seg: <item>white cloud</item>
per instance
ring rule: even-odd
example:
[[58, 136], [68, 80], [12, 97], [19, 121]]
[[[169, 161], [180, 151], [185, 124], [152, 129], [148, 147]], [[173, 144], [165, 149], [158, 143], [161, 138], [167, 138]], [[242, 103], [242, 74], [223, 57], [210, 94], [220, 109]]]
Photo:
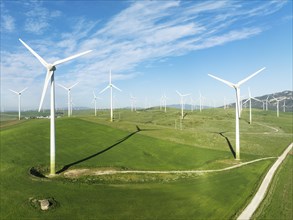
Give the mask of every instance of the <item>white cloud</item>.
[[[284, 4], [273, 1], [269, 1], [259, 5], [254, 1], [245, 2], [231, 1], [207, 1], [203, 2], [195, 1], [136, 1], [127, 8], [111, 18], [99, 30], [97, 27], [100, 21], [93, 21], [84, 17], [75, 18], [70, 31], [60, 33], [60, 41], [56, 42], [51, 38], [47, 37], [37, 40], [26, 42], [48, 62], [64, 58], [82, 51], [93, 49], [92, 53], [80, 58], [69, 64], [60, 67], [56, 72], [56, 79], [67, 86], [80, 80], [79, 89], [83, 91], [79, 98], [85, 100], [81, 96], [95, 88], [108, 80], [108, 70], [112, 69], [114, 80], [130, 79], [141, 74], [134, 71], [138, 65], [147, 65], [166, 58], [186, 54], [191, 51], [213, 47], [234, 41], [250, 38], [264, 31], [264, 27], [257, 22], [257, 18], [271, 14], [280, 9]], [[33, 83], [36, 78], [40, 80], [41, 87], [45, 76], [45, 69], [24, 47], [14, 53], [2, 52], [0, 56], [4, 58], [1, 64], [1, 70], [6, 74], [1, 76], [5, 82], [12, 78], [16, 79], [19, 75], [19, 69], [23, 74], [17, 81], [21, 82], [24, 76], [28, 78], [27, 84]], [[26, 16], [25, 30], [40, 35], [50, 28], [50, 21], [60, 18], [62, 14], [58, 11], [50, 11], [37, 2], [33, 8], [30, 3]]]
[[197, 45], [196, 45], [194, 49], [203, 49], [212, 47], [224, 44], [232, 41], [245, 39], [253, 36], [258, 34], [262, 32], [263, 31], [259, 28], [243, 28], [245, 29], [235, 31], [231, 31], [222, 35], [211, 37], [206, 40], [204, 40], [200, 43]]
[[0, 30], [2, 33], [9, 32], [13, 32], [15, 29], [15, 19], [10, 15], [8, 10], [5, 7], [4, 3], [2, 2], [1, 1], [0, 8], [1, 11], [0, 16], [0, 22], [1, 20], [0, 26]]
[[1, 18], [1, 32], [4, 28], [4, 32], [5, 31], [11, 32], [15, 30], [15, 22], [13, 17], [9, 15], [2, 15]]
[[24, 30], [30, 33], [38, 34], [39, 35], [44, 33], [50, 26], [50, 21], [61, 16], [61, 12], [57, 10], [52, 10], [52, 11], [44, 7], [43, 7], [41, 2], [33, 1], [28, 3], [27, 2], [26, 6], [28, 9], [26, 13], [25, 14], [26, 18], [25, 23]]

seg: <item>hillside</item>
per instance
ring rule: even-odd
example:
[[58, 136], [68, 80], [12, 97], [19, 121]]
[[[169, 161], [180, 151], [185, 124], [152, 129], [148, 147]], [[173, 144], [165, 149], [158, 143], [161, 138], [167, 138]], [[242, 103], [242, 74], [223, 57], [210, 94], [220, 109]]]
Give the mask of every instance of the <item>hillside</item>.
[[[276, 110], [277, 106], [277, 103], [275, 99], [281, 100], [283, 100], [279, 102], [279, 107], [280, 111], [284, 111], [284, 107], [286, 112], [292, 112], [293, 110], [293, 101], [292, 97], [293, 92], [288, 90], [287, 90], [280, 92], [276, 93], [268, 94], [262, 96], [254, 97], [255, 98], [263, 102], [261, 102], [254, 100], [252, 100], [252, 108], [256, 108], [261, 109], [265, 108], [266, 110], [266, 100], [268, 100], [268, 110]], [[244, 109], [246, 107], [249, 107], [249, 100], [247, 103], [243, 105]], [[228, 106], [234, 107], [235, 105], [235, 103], [233, 103]], [[243, 99], [242, 103], [243, 102], [244, 103], [247, 99]]]

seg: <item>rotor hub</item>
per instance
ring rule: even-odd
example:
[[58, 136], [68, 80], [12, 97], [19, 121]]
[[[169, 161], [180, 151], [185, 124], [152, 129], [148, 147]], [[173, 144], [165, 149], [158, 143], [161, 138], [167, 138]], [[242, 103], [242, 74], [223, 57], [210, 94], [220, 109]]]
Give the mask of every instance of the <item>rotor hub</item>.
[[52, 65], [51, 65], [47, 68], [51, 71], [55, 71], [56, 69], [56, 67]]

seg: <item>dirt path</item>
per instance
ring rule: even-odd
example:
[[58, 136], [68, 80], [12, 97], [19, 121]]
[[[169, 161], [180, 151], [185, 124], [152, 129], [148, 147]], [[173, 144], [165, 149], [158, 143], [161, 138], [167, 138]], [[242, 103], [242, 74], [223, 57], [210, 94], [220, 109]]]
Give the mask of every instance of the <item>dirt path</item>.
[[290, 151], [292, 149], [293, 143], [291, 143], [283, 153], [277, 160], [270, 169], [264, 179], [262, 183], [257, 192], [251, 201], [241, 214], [239, 216], [237, 219], [238, 220], [245, 220], [250, 219], [253, 214], [259, 206], [262, 201], [264, 198], [268, 189], [270, 183], [277, 169], [286, 157], [287, 155]]
[[[280, 129], [278, 129], [274, 127], [263, 124], [256, 122], [255, 123], [255, 124], [259, 124], [258, 125], [272, 129], [275, 133], [280, 131], [278, 130]], [[265, 133], [267, 133], [266, 131]]]
[[77, 177], [84, 174], [89, 175], [99, 175], [128, 174], [196, 174], [205, 173], [220, 172], [237, 168], [263, 160], [272, 159], [276, 157], [265, 157], [267, 158], [262, 158], [242, 163], [228, 167], [220, 169], [206, 170], [186, 170], [160, 171], [150, 171], [130, 170], [123, 171], [115, 170], [98, 170], [92, 169], [94, 170], [88, 169], [76, 169], [70, 170], [65, 172], [64, 175], [68, 177], [72, 176]]

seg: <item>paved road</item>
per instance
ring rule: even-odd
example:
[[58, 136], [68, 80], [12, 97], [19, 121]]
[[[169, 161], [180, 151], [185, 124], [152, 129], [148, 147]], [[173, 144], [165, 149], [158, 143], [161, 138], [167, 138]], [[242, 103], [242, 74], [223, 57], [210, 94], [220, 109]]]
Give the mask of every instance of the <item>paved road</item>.
[[260, 187], [255, 195], [251, 201], [245, 209], [239, 216], [237, 219], [238, 220], [246, 220], [250, 219], [253, 214], [260, 204], [264, 198], [267, 191], [269, 185], [276, 171], [279, 166], [283, 161], [292, 148], [293, 144], [293, 143], [291, 143], [270, 169], [264, 179]]

